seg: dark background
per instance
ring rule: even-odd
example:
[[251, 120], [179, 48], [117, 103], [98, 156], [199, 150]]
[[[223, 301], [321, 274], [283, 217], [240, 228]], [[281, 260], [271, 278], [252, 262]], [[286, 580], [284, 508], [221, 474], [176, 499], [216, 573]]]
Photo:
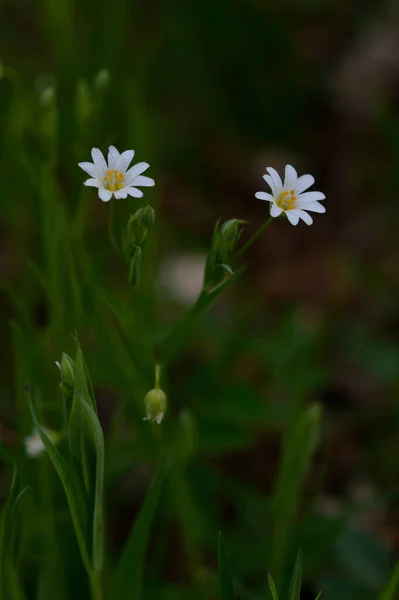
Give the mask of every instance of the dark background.
[[[180, 283], [186, 289], [197, 271], [191, 257], [200, 262], [210, 243], [214, 222], [232, 217], [246, 219], [245, 240], [267, 217], [267, 206], [254, 198], [255, 192], [266, 188], [261, 175], [269, 164], [282, 173], [286, 163], [315, 176], [317, 189], [326, 193], [326, 215], [315, 215], [314, 225], [293, 227], [284, 219], [275, 220], [247, 254], [249, 269], [207, 316], [167, 375], [170, 441], [181, 435], [174, 427], [184, 413], [195, 431], [195, 443], [167, 502], [173, 507], [155, 533], [153, 569], [148, 581], [164, 581], [162, 598], [185, 598], [199, 587], [212, 597], [217, 530], [222, 528], [232, 567], [244, 589], [261, 589], [270, 550], [268, 503], [278, 467], [282, 437], [294, 413], [313, 401], [321, 403], [324, 413], [321, 444], [306, 485], [291, 541], [292, 549], [304, 547], [305, 577], [313, 596], [322, 586], [326, 599], [373, 599], [386, 581], [399, 548], [397, 490], [399, 467], [399, 315], [398, 311], [399, 81], [399, 11], [396, 2], [337, 0], [246, 1], [218, 0], [156, 2], [43, 0], [39, 2], [2, 0], [0, 11], [0, 56], [4, 65], [0, 82], [0, 271], [3, 283], [1, 333], [2, 345], [0, 407], [2, 449], [1, 496], [6, 497], [11, 457], [21, 454], [21, 438], [31, 430], [28, 417], [21, 419], [22, 379], [38, 380], [56, 415], [57, 376], [52, 364], [62, 351], [71, 352], [70, 332], [78, 328], [94, 383], [105, 431], [110, 433], [117, 406], [126, 401], [127, 445], [109, 444], [109, 553], [116, 556], [155, 467], [138, 422], [142, 391], [132, 388], [114, 323], [97, 310], [96, 284], [129, 301], [124, 268], [112, 253], [107, 234], [108, 207], [99, 201], [93, 189], [84, 189], [77, 162], [88, 160], [91, 147], [135, 148], [137, 161], [148, 161], [157, 186], [145, 192], [145, 199], [156, 208], [157, 226], [147, 260], [142, 306], [154, 345], [184, 310], [185, 300], [155, 285], [159, 264], [166, 259], [162, 278], [168, 282], [179, 255], [190, 261]], [[62, 264], [68, 238], [82, 292], [82, 309], [76, 309]], [[131, 199], [116, 206], [118, 227], [138, 204]], [[49, 293], [27, 257], [52, 279]], [[102, 86], [98, 72], [106, 68], [110, 81]], [[10, 319], [21, 324], [21, 339], [10, 326]], [[136, 409], [129, 409], [130, 393], [136, 396]]]

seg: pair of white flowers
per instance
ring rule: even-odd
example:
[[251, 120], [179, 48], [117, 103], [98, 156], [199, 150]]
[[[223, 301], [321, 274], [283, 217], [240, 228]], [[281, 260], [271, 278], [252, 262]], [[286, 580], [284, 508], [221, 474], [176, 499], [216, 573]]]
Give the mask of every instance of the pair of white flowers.
[[[125, 198], [129, 195], [138, 198], [143, 197], [143, 192], [137, 188], [155, 186], [154, 179], [141, 175], [150, 165], [144, 162], [139, 163], [130, 168], [129, 167], [134, 155], [134, 150], [128, 150], [120, 154], [114, 146], [109, 146], [108, 161], [106, 161], [101, 151], [97, 148], [93, 148], [91, 152], [93, 163], [87, 162], [78, 163], [80, 167], [91, 176], [84, 183], [84, 185], [98, 188], [98, 194], [101, 200], [108, 202], [114, 194], [116, 199]], [[298, 177], [296, 170], [290, 165], [286, 165], [284, 181], [273, 167], [267, 167], [264, 179], [271, 189], [271, 193], [260, 191], [255, 194], [256, 198], [270, 203], [270, 217], [278, 217], [284, 212], [292, 225], [297, 225], [300, 219], [310, 226], [314, 221], [308, 212], [324, 213], [327, 209], [319, 202], [325, 199], [325, 195], [321, 192], [307, 191], [314, 183], [314, 177], [308, 174]]]

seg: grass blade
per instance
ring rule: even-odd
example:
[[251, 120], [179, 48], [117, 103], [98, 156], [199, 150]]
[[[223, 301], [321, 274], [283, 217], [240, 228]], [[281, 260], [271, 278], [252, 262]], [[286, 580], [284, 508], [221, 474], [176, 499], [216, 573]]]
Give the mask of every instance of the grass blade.
[[399, 560], [395, 566], [391, 579], [377, 600], [396, 600], [398, 596], [399, 590]]
[[302, 550], [299, 550], [297, 557], [295, 566], [291, 582], [289, 591], [288, 600], [300, 600], [301, 585], [302, 579]]
[[62, 484], [67, 498], [68, 504], [83, 562], [88, 573], [91, 569], [87, 543], [87, 508], [80, 480], [73, 466], [67, 462], [45, 433], [37, 419], [31, 399], [29, 398], [30, 407], [34, 424], [51, 461], [57, 472]]
[[268, 584], [269, 588], [272, 598], [272, 600], [279, 600], [279, 599], [275, 584], [271, 575], [269, 573], [268, 575]]
[[140, 600], [142, 594], [141, 590], [143, 573], [144, 561], [155, 511], [159, 500], [160, 494], [164, 479], [162, 476], [157, 476], [154, 480], [145, 498], [129, 536], [117, 569], [111, 596], [120, 600]]
[[24, 597], [19, 584], [15, 564], [15, 544], [17, 520], [20, 504], [28, 487], [19, 492], [17, 484], [17, 472], [14, 470], [10, 494], [3, 511], [1, 523], [0, 538], [0, 598], [10, 598], [10, 600], [20, 600]]

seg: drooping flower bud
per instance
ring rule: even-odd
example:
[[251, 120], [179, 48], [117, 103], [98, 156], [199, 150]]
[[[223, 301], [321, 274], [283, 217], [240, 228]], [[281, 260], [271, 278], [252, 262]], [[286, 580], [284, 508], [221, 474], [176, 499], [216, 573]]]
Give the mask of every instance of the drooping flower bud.
[[211, 247], [209, 252], [205, 269], [204, 282], [204, 289], [208, 290], [220, 284], [224, 277], [225, 271], [233, 275], [232, 269], [229, 263], [239, 240], [241, 233], [240, 225], [246, 222], [238, 219], [230, 219], [220, 226], [219, 221], [215, 227]]
[[167, 398], [163, 390], [159, 387], [160, 369], [159, 365], [156, 365], [155, 376], [155, 387], [147, 393], [144, 400], [146, 412], [146, 416], [143, 420], [147, 420], [161, 424], [167, 409]]

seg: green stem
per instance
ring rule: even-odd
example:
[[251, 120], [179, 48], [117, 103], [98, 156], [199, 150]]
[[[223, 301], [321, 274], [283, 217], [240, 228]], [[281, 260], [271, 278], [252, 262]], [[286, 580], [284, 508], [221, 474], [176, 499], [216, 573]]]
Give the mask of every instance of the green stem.
[[103, 594], [101, 580], [101, 571], [92, 571], [90, 574], [90, 581], [92, 593], [92, 600], [103, 600]]
[[238, 250], [237, 256], [242, 256], [245, 252], [261, 234], [272, 221], [274, 217], [270, 217], [267, 221], [265, 221], [262, 225], [250, 238], [239, 251]]
[[164, 343], [164, 354], [162, 364], [166, 366], [171, 363], [186, 341], [193, 329], [199, 316], [211, 307], [221, 295], [236, 279], [244, 270], [244, 268], [240, 268], [235, 275], [227, 278], [224, 282], [215, 289], [208, 292], [202, 291], [196, 302], [181, 320], [177, 323]]
[[118, 254], [121, 254], [120, 250], [116, 241], [116, 240], [114, 232], [114, 225], [115, 207], [115, 203], [112, 198], [109, 203], [109, 218], [108, 227], [109, 239], [113, 247]]

